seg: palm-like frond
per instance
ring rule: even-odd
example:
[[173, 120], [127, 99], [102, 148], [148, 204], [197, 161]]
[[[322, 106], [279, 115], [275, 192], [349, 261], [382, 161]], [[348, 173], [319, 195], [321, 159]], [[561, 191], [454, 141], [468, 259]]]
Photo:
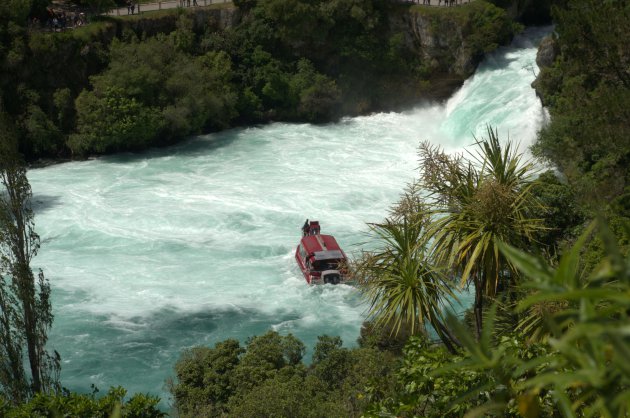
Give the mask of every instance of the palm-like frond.
[[[501, 288], [507, 288], [518, 279], [518, 270], [499, 252], [498, 241], [506, 242], [521, 248], [533, 244], [534, 233], [543, 228], [542, 221], [531, 217], [532, 209], [539, 204], [530, 191], [534, 168], [531, 162], [523, 160], [514, 144], [508, 140], [502, 147], [497, 132], [488, 127], [487, 138], [475, 139], [476, 152], [470, 152], [471, 159], [466, 165], [460, 157], [452, 158], [450, 162], [442, 161], [449, 158], [438, 149], [427, 146], [421, 149], [421, 160], [423, 164], [422, 185], [432, 201], [432, 221], [426, 228], [427, 238], [431, 243], [430, 252], [436, 263], [450, 267], [454, 273], [459, 274], [462, 286], [474, 283], [476, 290], [475, 308], [481, 310], [483, 296], [494, 297]], [[446, 187], [436, 183], [441, 179], [449, 179]], [[435, 173], [434, 170], [451, 170], [447, 173]], [[479, 332], [481, 328], [480, 312], [477, 322]]]
[[384, 244], [382, 249], [372, 252], [366, 252], [355, 268], [355, 273], [365, 296], [369, 303], [369, 313], [377, 325], [390, 325], [393, 332], [398, 333], [403, 327], [409, 328], [411, 332], [426, 331], [426, 325], [430, 323], [443, 341], [448, 339], [448, 334], [443, 321], [443, 312], [445, 305], [456, 298], [445, 275], [430, 265], [426, 257], [423, 238], [423, 220], [419, 218], [410, 220], [404, 217], [399, 221], [386, 220], [383, 224], [370, 224], [372, 234]]

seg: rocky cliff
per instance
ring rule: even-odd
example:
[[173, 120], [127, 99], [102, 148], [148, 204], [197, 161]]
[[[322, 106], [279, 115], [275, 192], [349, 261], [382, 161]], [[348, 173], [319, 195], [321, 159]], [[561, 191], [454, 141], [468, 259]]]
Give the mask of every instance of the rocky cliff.
[[532, 86], [545, 107], [550, 105], [550, 92], [557, 90], [560, 80], [559, 73], [553, 71], [553, 65], [560, 52], [557, 40], [551, 35], [544, 38], [541, 42], [537, 52], [536, 63], [541, 70], [532, 84]]
[[157, 14], [153, 14], [145, 16], [140, 15], [136, 18], [118, 19], [110, 19], [116, 22], [119, 33], [126, 28], [133, 30], [138, 35], [154, 36], [159, 33], [169, 33], [173, 31], [177, 28], [177, 22], [181, 14], [185, 14], [193, 21], [193, 31], [200, 33], [207, 30], [214, 31], [224, 30], [237, 24], [241, 18], [241, 12], [230, 4], [228, 4], [222, 7], [188, 9], [175, 12], [172, 10]]
[[463, 80], [472, 75], [485, 53], [490, 52], [500, 45], [509, 43], [514, 33], [512, 22], [504, 10], [484, 1], [476, 1], [467, 5], [449, 8], [433, 8], [418, 6], [410, 8], [407, 12], [393, 14], [391, 26], [404, 34], [407, 47], [422, 58], [423, 66], [422, 71], [428, 75], [446, 75]]
[[[501, 44], [509, 43], [513, 34], [512, 20], [506, 11], [482, 0], [478, 0], [467, 5], [450, 8], [441, 8], [405, 5], [400, 7], [394, 7], [390, 19], [390, 26], [393, 32], [403, 33], [406, 47], [423, 58], [423, 67], [420, 71], [426, 74], [447, 74], [462, 80], [469, 77], [485, 54]], [[197, 32], [223, 30], [239, 23], [243, 16], [237, 8], [228, 5], [221, 8], [203, 8], [184, 11], [193, 19], [193, 30]], [[126, 28], [131, 29], [139, 35], [152, 36], [158, 33], [168, 33], [175, 30], [179, 14], [173, 13], [166, 13], [160, 16], [135, 19], [116, 19], [119, 33]]]

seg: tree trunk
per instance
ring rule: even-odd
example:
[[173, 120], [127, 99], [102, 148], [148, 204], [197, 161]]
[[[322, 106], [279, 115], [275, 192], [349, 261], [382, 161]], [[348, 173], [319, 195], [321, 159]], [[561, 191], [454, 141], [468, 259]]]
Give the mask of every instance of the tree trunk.
[[6, 295], [3, 288], [0, 292], [0, 338], [5, 357], [3, 360], [2, 378], [1, 383], [5, 389], [5, 393], [13, 403], [18, 404], [22, 403], [25, 398], [25, 390], [27, 386], [23, 365], [23, 360], [20, 341], [16, 341], [11, 331], [14, 314], [12, 303], [6, 300]]
[[27, 221], [23, 215], [24, 207], [24, 196], [20, 195], [17, 191], [20, 187], [18, 180], [13, 178], [14, 182], [7, 182], [13, 188], [8, 192], [11, 199], [16, 231], [15, 239], [18, 243], [13, 253], [16, 258], [16, 265], [15, 272], [21, 301], [23, 305], [25, 334], [27, 343], [27, 350], [32, 377], [32, 389], [34, 393], [42, 391], [39, 342], [41, 336], [38, 335], [37, 325], [38, 319], [34, 306], [35, 302], [35, 279], [29, 265], [32, 247], [29, 238]]
[[[1, 265], [2, 269], [1, 273], [8, 278], [2, 284], [3, 296], [10, 297], [10, 301], [3, 298], [2, 303], [9, 304], [14, 317], [5, 313], [2, 324], [4, 333], [10, 333], [3, 341], [8, 354], [19, 357], [20, 370], [16, 372], [18, 376], [23, 376], [21, 385], [10, 385], [21, 392], [18, 396], [26, 398], [35, 393], [48, 391], [55, 382], [51, 381], [49, 373], [58, 370], [60, 364], [48, 362], [45, 347], [47, 332], [52, 322], [51, 308], [48, 301], [49, 289], [42, 281], [44, 276], [40, 276], [39, 291], [35, 281], [35, 277], [30, 267], [30, 262], [39, 248], [39, 236], [33, 231], [33, 213], [30, 207], [31, 189], [26, 176], [26, 171], [17, 154], [0, 149], [0, 184], [5, 189], [0, 195], [0, 226], [2, 230], [0, 246], [2, 250]], [[25, 342], [32, 381], [29, 386], [22, 348]], [[10, 276], [10, 286], [8, 282]]]
[[34, 316], [34, 311], [31, 303], [24, 303], [25, 328], [26, 332], [27, 348], [31, 372], [33, 381], [32, 382], [32, 388], [35, 393], [42, 391], [41, 374], [40, 359], [38, 347], [38, 337], [36, 319]]
[[483, 290], [485, 285], [484, 280], [475, 280], [475, 292], [474, 313], [475, 317], [476, 335], [478, 341], [481, 337], [483, 325]]
[[451, 333], [450, 329], [441, 322], [437, 323], [436, 331], [438, 335], [446, 347], [448, 351], [452, 354], [457, 354], [458, 351], [456, 347], [461, 347], [461, 345], [456, 337]]

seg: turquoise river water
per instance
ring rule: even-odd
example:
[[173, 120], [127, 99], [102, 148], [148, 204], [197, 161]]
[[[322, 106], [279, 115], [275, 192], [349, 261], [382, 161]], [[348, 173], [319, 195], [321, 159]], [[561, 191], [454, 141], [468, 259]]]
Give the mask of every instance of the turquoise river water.
[[334, 234], [349, 255], [358, 252], [366, 237], [366, 222], [381, 222], [407, 183], [414, 178], [417, 165], [416, 149], [421, 140], [429, 140], [453, 152], [472, 144], [473, 135], [483, 135], [487, 123], [497, 126], [501, 136], [519, 140], [524, 147], [532, 142], [546, 115], [529, 84], [534, 80], [536, 44], [550, 28], [528, 29], [513, 45], [489, 55], [472, 78], [444, 104], [423, 104], [402, 113], [379, 113], [320, 126], [278, 123], [197, 137], [170, 148], [61, 164], [28, 171], [36, 208], [36, 227], [43, 244], [34, 265], [42, 268], [52, 284], [55, 320], [48, 345], [62, 354], [62, 385], [76, 391], [89, 392], [91, 383], [105, 391], [110, 385], [121, 385], [133, 392], [147, 392], [161, 396], [165, 405], [169, 402], [165, 384], [182, 349], [196, 345], [210, 345], [228, 338], [246, 339], [269, 329], [296, 335], [312, 348], [319, 334], [340, 335], [348, 346], [355, 345], [366, 308], [355, 289], [348, 286], [307, 286], [295, 264], [293, 253], [305, 218], [320, 220], [323, 232]]

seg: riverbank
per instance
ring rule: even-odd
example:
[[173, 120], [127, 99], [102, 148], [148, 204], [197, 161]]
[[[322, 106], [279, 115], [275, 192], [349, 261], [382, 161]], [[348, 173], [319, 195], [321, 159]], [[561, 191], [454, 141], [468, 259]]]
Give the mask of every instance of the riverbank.
[[257, 10], [239, 9], [227, 4], [200, 8], [165, 10], [140, 16], [107, 17], [71, 31], [47, 33], [27, 32], [25, 38], [29, 59], [21, 61], [21, 70], [13, 74], [15, 85], [25, 85], [37, 95], [23, 95], [24, 90], [13, 90], [13, 110], [21, 136], [20, 150], [30, 162], [45, 159], [71, 159], [171, 145], [187, 137], [238, 126], [248, 126], [275, 121], [327, 123], [343, 117], [407, 108], [421, 101], [443, 101], [471, 75], [484, 54], [509, 41], [517, 28], [504, 10], [481, 0], [455, 7], [440, 8], [409, 4], [363, 1], [360, 12], [341, 2], [336, 10], [324, 10], [308, 4], [291, 12], [281, 11], [264, 2], [255, 6]]

